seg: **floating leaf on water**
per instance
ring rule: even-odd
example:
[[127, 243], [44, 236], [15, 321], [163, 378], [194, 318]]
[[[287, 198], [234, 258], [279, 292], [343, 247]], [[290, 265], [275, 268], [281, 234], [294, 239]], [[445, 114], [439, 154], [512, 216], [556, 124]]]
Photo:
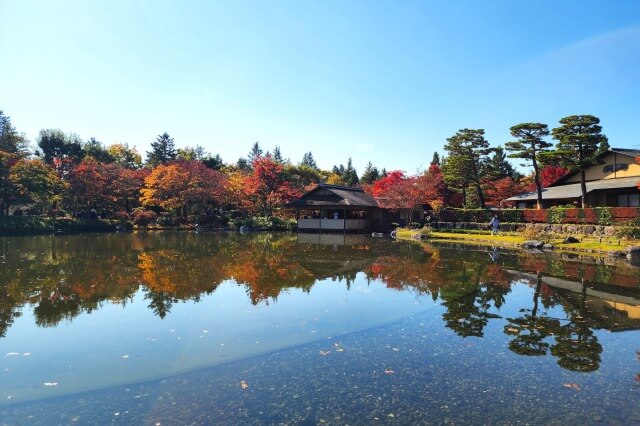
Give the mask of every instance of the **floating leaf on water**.
[[32, 354], [30, 352], [27, 352], [23, 353], [23, 356], [29, 356]]
[[50, 387], [58, 386], [58, 382], [45, 382], [44, 385]]
[[392, 350], [396, 352], [400, 351], [399, 350], [399, 348], [393, 347], [392, 346]]
[[394, 374], [395, 372], [394, 370], [390, 369], [385, 369], [384, 372], [386, 374]]
[[123, 354], [122, 359], [126, 359], [130, 358], [130, 355], [124, 355]]
[[319, 353], [321, 356], [326, 356], [330, 354], [330, 351], [326, 351], [320, 350]]
[[203, 333], [208, 333], [208, 330], [207, 329], [203, 329], [202, 332]]
[[249, 388], [249, 386], [247, 382], [243, 380], [241, 382], [240, 380], [240, 385], [241, 389], [244, 389], [245, 390]]
[[12, 356], [19, 355], [19, 353], [17, 352], [10, 352], [5, 355], [7, 356]]
[[10, 396], [7, 396], [8, 401], [9, 400], [14, 399], [14, 396], [12, 395], [8, 395]]
[[581, 389], [580, 385], [575, 383], [567, 383], [563, 384], [564, 387], [578, 391], [582, 390]]

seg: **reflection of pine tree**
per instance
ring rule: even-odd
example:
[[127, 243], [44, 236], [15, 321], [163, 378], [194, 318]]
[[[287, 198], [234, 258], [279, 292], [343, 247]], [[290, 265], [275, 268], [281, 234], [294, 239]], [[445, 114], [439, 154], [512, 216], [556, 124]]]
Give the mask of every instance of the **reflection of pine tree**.
[[36, 318], [36, 324], [41, 327], [52, 327], [56, 326], [64, 319], [70, 320], [79, 315], [82, 311], [81, 301], [73, 295], [65, 297], [60, 296], [54, 299], [50, 298], [42, 298], [39, 303], [34, 309], [34, 314]]
[[598, 370], [601, 359], [602, 347], [597, 338], [593, 333], [593, 330], [575, 315], [571, 315], [571, 321], [567, 324], [561, 327], [556, 337], [556, 344], [551, 347], [551, 351], [552, 355], [558, 358], [558, 364], [562, 367], [572, 371], [585, 372], [589, 372]]
[[446, 322], [446, 325], [453, 330], [461, 337], [468, 337], [472, 336], [479, 337], [483, 337], [483, 331], [489, 320], [493, 318], [501, 318], [497, 315], [487, 312], [485, 307], [480, 302], [482, 292], [480, 289], [474, 292], [446, 302], [444, 304], [447, 308], [447, 312], [443, 314], [443, 318]]
[[445, 300], [443, 304], [447, 309], [443, 316], [447, 326], [463, 337], [475, 336], [482, 337], [484, 328], [490, 319], [502, 318], [490, 312], [491, 307], [500, 308], [505, 300], [504, 296], [511, 291], [509, 287], [490, 285], [480, 285], [480, 279], [487, 264], [483, 264], [476, 269], [474, 277], [467, 275], [466, 269], [462, 267], [462, 276], [458, 278], [460, 283], [459, 288], [464, 294], [457, 296], [454, 291], [450, 296], [442, 295]]
[[582, 282], [582, 296], [580, 300], [580, 306], [568, 311], [570, 322], [560, 328], [556, 336], [556, 343], [551, 349], [551, 354], [559, 358], [557, 362], [563, 368], [573, 371], [586, 372], [595, 371], [599, 368], [599, 364], [601, 360], [602, 347], [592, 330], [588, 325], [580, 314], [580, 310], [584, 307], [586, 301], [587, 289], [587, 282], [583, 277]]
[[171, 296], [168, 292], [158, 292], [150, 291], [145, 295], [145, 299], [150, 300], [150, 302], [148, 306], [154, 313], [156, 315], [162, 319], [170, 312], [173, 303], [177, 301], [176, 299]]
[[517, 318], [508, 318], [509, 324], [504, 327], [504, 334], [515, 335], [514, 339], [509, 342], [509, 349], [515, 353], [522, 355], [533, 356], [542, 356], [547, 354], [549, 349], [550, 344], [544, 340], [557, 333], [560, 327], [559, 320], [543, 317], [538, 317], [537, 315], [540, 292], [542, 285], [542, 275], [538, 272], [537, 283], [533, 298], [533, 308], [529, 313]]
[[15, 318], [20, 316], [21, 312], [16, 308], [12, 305], [4, 305], [2, 297], [0, 297], [0, 338], [5, 337], [7, 331], [11, 326], [14, 322]]

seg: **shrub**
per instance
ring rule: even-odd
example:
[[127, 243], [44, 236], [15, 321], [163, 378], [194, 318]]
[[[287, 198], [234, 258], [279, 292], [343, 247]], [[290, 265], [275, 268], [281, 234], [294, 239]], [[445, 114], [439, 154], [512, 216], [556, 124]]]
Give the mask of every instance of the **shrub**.
[[565, 216], [565, 211], [568, 209], [556, 207], [551, 207], [553, 208], [548, 209], [548, 223], [555, 224], [559, 224], [563, 223], [563, 220]]
[[596, 218], [596, 224], [606, 226], [613, 224], [613, 218], [611, 213], [611, 209], [607, 207], [597, 207], [592, 209], [594, 211]]
[[125, 211], [119, 211], [112, 214], [113, 219], [119, 220], [126, 221], [130, 220], [130, 215]]
[[500, 211], [499, 215], [502, 222], [515, 223], [519, 223], [523, 222], [524, 218], [524, 211], [515, 209], [504, 210]]
[[614, 223], [628, 223], [633, 221], [638, 218], [638, 208], [634, 207], [615, 207], [611, 209]]
[[133, 215], [133, 220], [136, 225], [143, 226], [149, 225], [157, 220], [157, 214], [153, 211], [141, 209], [137, 209], [133, 211], [132, 217]]
[[526, 223], [548, 223], [548, 210], [544, 209], [528, 209], [523, 211], [523, 218]]
[[[564, 213], [559, 222], [550, 222], [553, 223], [572, 223], [574, 224], [582, 222], [579, 219], [579, 213], [581, 209], [573, 208], [568, 209], [562, 209], [563, 213]], [[558, 221], [559, 215], [557, 219], [556, 216], [552, 216], [551, 219]]]
[[412, 222], [409, 224], [410, 228], [415, 229], [417, 229], [421, 227], [421, 224], [418, 222]]
[[162, 215], [158, 217], [157, 216], [156, 222], [158, 225], [163, 226], [174, 226], [178, 224], [177, 220], [174, 218], [170, 216], [166, 215]]
[[617, 238], [633, 239], [640, 239], [640, 227], [636, 226], [621, 226], [616, 228], [615, 234]]
[[589, 208], [587, 209], [583, 209], [584, 219], [584, 223], [591, 224], [598, 224], [598, 221], [597, 214], [594, 208]]

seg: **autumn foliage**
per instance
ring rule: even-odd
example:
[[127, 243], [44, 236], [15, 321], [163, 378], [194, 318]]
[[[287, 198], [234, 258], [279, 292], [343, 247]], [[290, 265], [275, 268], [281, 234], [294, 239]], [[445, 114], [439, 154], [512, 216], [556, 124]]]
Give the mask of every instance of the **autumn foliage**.
[[159, 207], [165, 210], [184, 216], [190, 213], [194, 213], [219, 205], [224, 193], [225, 177], [222, 173], [208, 168], [198, 161], [180, 161], [158, 166], [145, 178], [143, 187], [140, 191], [141, 195], [140, 200], [143, 206], [152, 207]]
[[252, 173], [246, 177], [244, 181], [245, 193], [250, 203], [246, 203], [255, 212], [270, 215], [277, 206], [281, 206], [291, 201], [302, 194], [301, 190], [293, 187], [286, 179], [284, 171], [284, 167], [269, 156], [255, 158], [252, 164]]

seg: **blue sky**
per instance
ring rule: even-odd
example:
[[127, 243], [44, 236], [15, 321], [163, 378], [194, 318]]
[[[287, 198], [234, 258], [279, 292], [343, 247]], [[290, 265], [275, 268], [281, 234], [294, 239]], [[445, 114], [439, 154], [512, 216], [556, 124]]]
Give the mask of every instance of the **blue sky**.
[[445, 139], [461, 128], [484, 128], [492, 146], [510, 140], [509, 126], [526, 121], [542, 121], [553, 127], [561, 117], [573, 114], [597, 114], [613, 147], [640, 148], [636, 129], [640, 112], [640, 2], [636, 1], [381, 1], [60, 1], [0, 0], [0, 107], [33, 142], [41, 128], [59, 128], [86, 138], [95, 137], [106, 144], [128, 142], [144, 153], [157, 134], [168, 131], [179, 146], [200, 144], [230, 163], [247, 154], [255, 140], [268, 150], [279, 144], [284, 155], [297, 163], [310, 150], [321, 167], [328, 168], [351, 157], [360, 172], [368, 160], [380, 167], [413, 171], [428, 164], [435, 149], [441, 152]]

